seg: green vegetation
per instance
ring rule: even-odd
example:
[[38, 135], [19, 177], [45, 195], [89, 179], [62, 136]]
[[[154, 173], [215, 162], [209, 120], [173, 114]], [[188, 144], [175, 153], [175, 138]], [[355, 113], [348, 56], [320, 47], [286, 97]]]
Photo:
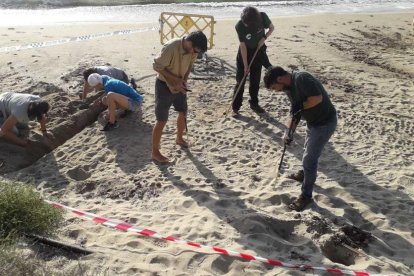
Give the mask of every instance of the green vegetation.
[[24, 254], [23, 251], [16, 248], [17, 243], [23, 240], [25, 234], [35, 234], [44, 236], [48, 236], [57, 232], [59, 226], [63, 220], [62, 211], [51, 206], [43, 201], [38, 194], [34, 191], [32, 187], [23, 184], [0, 182], [0, 275], [52, 275], [51, 270], [46, 267], [42, 260]]
[[22, 237], [26, 234], [34, 234], [48, 236], [55, 233], [63, 220], [62, 211], [49, 205], [43, 201], [37, 193], [29, 186], [21, 184], [0, 182], [0, 239], [4, 241]]
[[[26, 257], [13, 246], [9, 244], [0, 244], [0, 275], [44, 275], [40, 270], [44, 267], [39, 260], [31, 258]], [[0, 242], [4, 242], [1, 239]]]

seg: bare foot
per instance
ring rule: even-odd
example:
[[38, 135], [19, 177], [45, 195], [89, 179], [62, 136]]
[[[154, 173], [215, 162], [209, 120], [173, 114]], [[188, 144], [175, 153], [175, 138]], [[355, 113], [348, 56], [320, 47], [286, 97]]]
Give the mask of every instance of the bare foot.
[[177, 138], [176, 140], [176, 144], [182, 146], [180, 147], [188, 148], [189, 146], [189, 144], [183, 139], [182, 138], [180, 139]]
[[158, 162], [162, 164], [169, 163], [170, 161], [167, 157], [163, 156], [157, 149], [157, 151], [153, 151], [152, 154], [152, 155], [151, 159]]

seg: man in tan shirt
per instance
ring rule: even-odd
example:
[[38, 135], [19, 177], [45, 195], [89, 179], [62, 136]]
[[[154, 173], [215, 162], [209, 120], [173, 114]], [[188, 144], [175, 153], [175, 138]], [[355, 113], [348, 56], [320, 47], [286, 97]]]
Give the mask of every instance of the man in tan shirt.
[[188, 76], [196, 59], [198, 54], [207, 51], [207, 38], [200, 30], [192, 33], [185, 37], [171, 40], [164, 45], [159, 56], [154, 59], [153, 68], [158, 73], [155, 85], [155, 105], [156, 123], [153, 129], [152, 140], [152, 159], [161, 163], [165, 163], [170, 162], [168, 158], [161, 154], [160, 149], [160, 143], [163, 130], [168, 120], [169, 110], [172, 104], [177, 112], [178, 110], [176, 144], [186, 147], [188, 146], [187, 142], [183, 139], [187, 108], [187, 96], [186, 98]]

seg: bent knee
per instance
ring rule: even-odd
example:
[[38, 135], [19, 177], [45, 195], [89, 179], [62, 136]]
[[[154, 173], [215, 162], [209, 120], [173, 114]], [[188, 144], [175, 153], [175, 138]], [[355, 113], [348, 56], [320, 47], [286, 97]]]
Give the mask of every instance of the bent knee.
[[111, 100], [115, 98], [116, 97], [116, 93], [114, 92], [108, 92], [106, 96], [108, 100]]

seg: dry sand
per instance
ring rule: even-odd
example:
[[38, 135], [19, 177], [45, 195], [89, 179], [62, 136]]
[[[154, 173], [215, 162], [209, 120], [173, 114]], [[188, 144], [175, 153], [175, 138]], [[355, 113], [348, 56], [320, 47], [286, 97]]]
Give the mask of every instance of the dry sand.
[[[41, 149], [23, 149], [1, 142], [2, 178], [27, 182], [55, 200], [73, 207], [191, 241], [250, 253], [291, 263], [303, 263], [318, 266], [334, 266], [383, 274], [414, 275], [414, 140], [414, 88], [414, 32], [411, 13], [396, 14], [334, 14], [273, 18], [276, 30], [267, 43], [271, 62], [285, 67], [308, 70], [321, 79], [339, 112], [338, 129], [321, 156], [313, 204], [300, 214], [285, 208], [291, 197], [298, 195], [301, 186], [285, 177], [286, 173], [300, 168], [305, 126], [303, 122], [298, 129], [294, 143], [288, 149], [281, 177], [271, 184], [273, 173], [281, 155], [282, 147], [281, 138], [288, 115], [288, 102], [283, 93], [272, 93], [261, 87], [260, 102], [268, 113], [261, 117], [249, 110], [246, 97], [241, 119], [223, 118], [222, 113], [227, 109], [235, 82], [235, 58], [238, 44], [234, 28], [235, 21], [219, 21], [216, 26], [215, 46], [208, 54], [208, 59], [197, 61], [189, 95], [188, 136], [192, 144], [189, 150], [182, 149], [174, 144], [176, 114], [172, 112], [163, 136], [162, 151], [177, 160], [172, 166], [158, 166], [150, 160], [151, 133], [154, 122], [154, 74], [151, 61], [161, 50], [157, 31], [109, 37], [51, 47], [0, 54], [0, 83], [3, 91], [36, 92], [49, 100], [52, 106], [49, 127], [53, 135], [51, 141], [43, 140], [34, 128], [30, 135]], [[223, 256], [192, 251], [188, 247], [116, 231], [67, 214], [67, 222], [58, 238], [68, 243], [79, 244], [97, 253], [85, 257], [72, 259], [58, 253], [44, 260], [53, 267], [74, 268], [81, 262], [90, 274], [125, 275], [300, 275], [304, 273]], [[119, 120], [121, 128], [107, 133], [100, 132], [101, 124], [95, 120], [99, 110], [87, 109], [75, 94], [81, 89], [81, 72], [85, 67], [105, 63], [122, 68], [139, 81], [140, 90], [145, 96], [143, 114]], [[133, 24], [81, 24], [74, 26], [55, 26], [2, 28], [0, 47], [53, 40], [61, 38], [135, 28]], [[359, 236], [343, 231], [343, 226], [353, 226], [372, 234], [371, 240], [363, 233]], [[357, 255], [342, 244], [363, 250], [368, 256]], [[29, 164], [54, 147], [55, 149], [25, 169], [15, 170]]]

